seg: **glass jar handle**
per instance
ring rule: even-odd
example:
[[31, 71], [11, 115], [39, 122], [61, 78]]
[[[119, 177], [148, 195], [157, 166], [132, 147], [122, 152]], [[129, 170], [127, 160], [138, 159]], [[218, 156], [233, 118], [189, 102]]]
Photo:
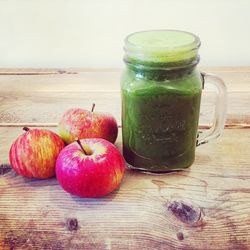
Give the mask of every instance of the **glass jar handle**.
[[207, 143], [211, 140], [216, 138], [220, 136], [224, 128], [225, 120], [226, 116], [227, 96], [227, 92], [226, 87], [223, 80], [217, 76], [212, 74], [204, 73], [202, 71], [201, 75], [203, 80], [203, 87], [204, 89], [204, 84], [210, 84], [216, 87], [217, 90], [216, 95], [216, 99], [215, 114], [212, 127], [207, 131], [205, 132], [199, 133], [198, 132], [196, 145], [199, 146], [203, 144]]

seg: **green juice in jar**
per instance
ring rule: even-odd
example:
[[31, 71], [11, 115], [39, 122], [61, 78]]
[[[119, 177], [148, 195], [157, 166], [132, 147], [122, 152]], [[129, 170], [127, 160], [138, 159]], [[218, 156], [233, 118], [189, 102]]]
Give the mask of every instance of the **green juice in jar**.
[[180, 31], [164, 30], [166, 31], [148, 31], [135, 33], [127, 37], [125, 48], [126, 53], [125, 60], [127, 67], [123, 74], [121, 83], [122, 99], [122, 120], [123, 152], [125, 159], [131, 168], [146, 171], [158, 173], [187, 168], [193, 163], [194, 159], [196, 143], [202, 86], [201, 74], [196, 70], [196, 66], [199, 60], [198, 51], [200, 43], [198, 38], [192, 34]]

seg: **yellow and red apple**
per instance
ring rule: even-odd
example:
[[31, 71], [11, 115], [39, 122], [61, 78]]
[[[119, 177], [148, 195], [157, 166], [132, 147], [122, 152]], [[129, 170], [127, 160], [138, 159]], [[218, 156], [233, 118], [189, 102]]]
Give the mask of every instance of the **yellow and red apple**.
[[77, 139], [92, 138], [102, 138], [114, 143], [117, 137], [118, 132], [118, 128], [117, 123], [115, 119], [112, 115], [103, 113], [94, 112], [94, 104], [91, 111], [86, 110], [79, 108], [74, 108], [70, 109], [64, 113], [62, 118], [59, 124], [59, 133], [62, 138], [67, 145], [73, 142]]
[[12, 167], [17, 173], [25, 177], [42, 179], [49, 178], [55, 175], [55, 167], [56, 159], [59, 153], [64, 147], [64, 142], [58, 135], [51, 131], [43, 129], [33, 129], [23, 128], [26, 132], [17, 138], [13, 143], [10, 149], [9, 154], [9, 160]]
[[60, 184], [64, 190], [74, 195], [91, 198], [104, 196], [116, 189], [120, 184], [124, 175], [125, 167], [125, 162], [120, 152], [113, 144], [106, 140], [98, 138], [90, 139], [83, 139], [66, 146], [60, 153], [56, 162], [56, 175]]

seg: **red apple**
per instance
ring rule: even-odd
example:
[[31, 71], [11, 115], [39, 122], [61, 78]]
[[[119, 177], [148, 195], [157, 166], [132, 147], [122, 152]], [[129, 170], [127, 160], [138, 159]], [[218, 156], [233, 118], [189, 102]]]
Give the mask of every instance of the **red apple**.
[[119, 186], [124, 175], [125, 167], [125, 162], [119, 150], [111, 143], [103, 139], [97, 138], [90, 139], [83, 139], [66, 146], [60, 153], [56, 162], [56, 175], [60, 184], [64, 190], [74, 195], [91, 198], [104, 196], [116, 189]]
[[24, 128], [26, 132], [17, 138], [12, 145], [9, 152], [9, 157], [10, 163], [14, 170], [19, 174], [25, 177], [43, 179], [51, 177], [55, 175], [55, 167], [56, 159], [59, 153], [64, 147], [64, 143], [62, 139], [56, 134], [48, 130], [42, 129], [32, 129]]
[[103, 113], [94, 112], [94, 104], [91, 111], [86, 110], [79, 108], [73, 108], [65, 112], [59, 124], [59, 133], [62, 138], [67, 145], [73, 142], [77, 139], [92, 138], [102, 138], [114, 143], [117, 137], [118, 130], [117, 123], [115, 119], [112, 115]]

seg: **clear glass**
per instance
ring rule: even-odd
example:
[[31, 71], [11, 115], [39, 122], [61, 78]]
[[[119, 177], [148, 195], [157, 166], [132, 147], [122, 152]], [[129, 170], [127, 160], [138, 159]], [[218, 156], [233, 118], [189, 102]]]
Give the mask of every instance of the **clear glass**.
[[[127, 37], [125, 47], [126, 54], [124, 59], [126, 64], [126, 68], [122, 76], [121, 84], [122, 100], [122, 119], [123, 153], [129, 167], [135, 169], [150, 172], [161, 173], [188, 168], [193, 162], [195, 158], [195, 149], [197, 145], [203, 144], [220, 135], [224, 126], [226, 103], [226, 89], [222, 80], [215, 76], [199, 72], [196, 68], [199, 60], [198, 51], [200, 44], [199, 39], [192, 34], [180, 31], [173, 31], [174, 35], [169, 31], [150, 31], [146, 34], [135, 33]], [[212, 128], [207, 132], [198, 135], [198, 128], [201, 94], [203, 86], [206, 81], [216, 86], [217, 90], [217, 102], [214, 121]], [[171, 43], [171, 48], [160, 46], [159, 48], [153, 44], [147, 47], [148, 41], [156, 42], [157, 45], [164, 43]], [[184, 38], [187, 43], [177, 40]], [[179, 47], [173, 47], [172, 44], [179, 44]], [[141, 40], [142, 36], [147, 42]], [[156, 35], [160, 32], [160, 36]]]
[[215, 139], [219, 137], [223, 131], [226, 117], [227, 94], [226, 86], [223, 80], [217, 76], [213, 74], [202, 72], [201, 74], [203, 78], [203, 83], [208, 84], [215, 86], [216, 90], [216, 101], [215, 112], [212, 126], [209, 130], [198, 134], [197, 139], [197, 146], [207, 143], [212, 139]]

